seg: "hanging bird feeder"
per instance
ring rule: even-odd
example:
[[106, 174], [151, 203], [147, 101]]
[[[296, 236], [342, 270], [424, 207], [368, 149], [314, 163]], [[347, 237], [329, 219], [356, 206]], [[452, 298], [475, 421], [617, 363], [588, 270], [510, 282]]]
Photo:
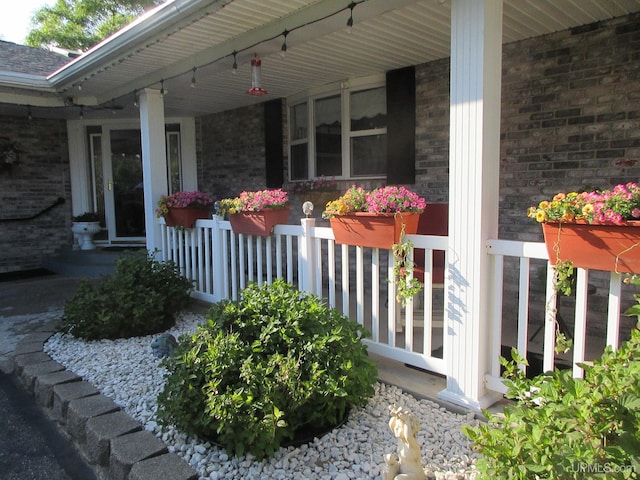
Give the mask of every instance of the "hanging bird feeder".
[[267, 91], [261, 87], [260, 71], [261, 69], [261, 60], [256, 56], [251, 59], [252, 79], [252, 86], [247, 92], [247, 94], [255, 96], [262, 96], [268, 93]]

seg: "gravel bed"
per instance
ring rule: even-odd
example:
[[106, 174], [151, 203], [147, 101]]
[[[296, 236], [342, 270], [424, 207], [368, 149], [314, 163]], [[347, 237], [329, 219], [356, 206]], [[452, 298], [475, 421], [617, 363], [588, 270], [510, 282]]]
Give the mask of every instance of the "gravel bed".
[[[475, 479], [476, 453], [472, 452], [469, 442], [460, 429], [461, 425], [476, 424], [473, 413], [463, 415], [453, 413], [428, 400], [419, 400], [396, 387], [379, 383], [375, 384], [376, 394], [365, 408], [353, 410], [346, 424], [322, 437], [299, 447], [280, 448], [273, 458], [259, 461], [249, 455], [238, 457], [228, 455], [225, 450], [200, 439], [185, 435], [173, 427], [161, 428], [155, 414], [157, 407], [156, 399], [163, 387], [166, 371], [152, 353], [150, 346], [155, 336], [88, 342], [57, 333], [45, 345], [45, 350], [52, 358], [88, 381], [118, 404], [132, 417], [167, 444], [169, 450], [177, 453], [197, 470], [201, 480], [234, 479], [283, 479], [326, 480], [379, 479], [385, 453], [396, 453], [396, 441], [388, 426], [389, 417], [388, 406], [395, 403], [411, 410], [420, 421], [421, 430], [418, 434], [424, 466], [429, 478], [444, 479]], [[204, 317], [193, 314], [184, 314], [170, 331], [177, 339], [181, 334], [194, 332], [198, 323], [203, 323]]]

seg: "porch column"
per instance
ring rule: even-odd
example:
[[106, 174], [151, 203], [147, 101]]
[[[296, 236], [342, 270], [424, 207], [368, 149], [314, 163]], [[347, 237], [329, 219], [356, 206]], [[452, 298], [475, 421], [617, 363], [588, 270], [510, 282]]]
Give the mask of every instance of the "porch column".
[[157, 90], [147, 89], [140, 92], [140, 116], [142, 151], [143, 179], [145, 212], [146, 245], [149, 252], [162, 249], [161, 240], [161, 231], [155, 215], [155, 211], [158, 201], [163, 194], [167, 194], [168, 183], [166, 163], [165, 124], [163, 95]]
[[67, 120], [67, 128], [70, 168], [71, 174], [70, 179], [71, 189], [72, 211], [73, 216], [79, 215], [85, 212], [94, 211], [96, 207], [93, 205], [91, 191], [92, 187], [88, 179], [90, 178], [89, 167], [89, 163], [86, 159], [88, 148], [85, 139], [83, 125], [81, 121], [75, 120]]
[[444, 400], [476, 410], [487, 407], [502, 396], [486, 390], [483, 376], [491, 370], [489, 356], [491, 333], [490, 304], [490, 262], [485, 246], [487, 239], [497, 238], [498, 231], [500, 126], [501, 91], [502, 0], [451, 0], [451, 41], [449, 226], [448, 276], [445, 287], [446, 297], [444, 357], [447, 363], [447, 388], [438, 394]]

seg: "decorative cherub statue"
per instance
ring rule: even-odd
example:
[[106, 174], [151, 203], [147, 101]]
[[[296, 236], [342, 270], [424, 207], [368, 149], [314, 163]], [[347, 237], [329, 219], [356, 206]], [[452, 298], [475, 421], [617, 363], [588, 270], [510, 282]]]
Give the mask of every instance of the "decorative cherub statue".
[[151, 344], [151, 348], [154, 356], [158, 358], [162, 358], [169, 357], [178, 343], [174, 336], [167, 333], [163, 333], [155, 339]]
[[393, 454], [385, 454], [385, 464], [382, 471], [382, 480], [425, 480], [426, 476], [421, 465], [421, 457], [419, 445], [416, 439], [416, 435], [420, 429], [420, 425], [417, 419], [412, 415], [410, 411], [402, 407], [398, 407], [394, 404], [389, 406], [390, 416], [389, 426], [394, 435], [398, 440], [397, 457]]

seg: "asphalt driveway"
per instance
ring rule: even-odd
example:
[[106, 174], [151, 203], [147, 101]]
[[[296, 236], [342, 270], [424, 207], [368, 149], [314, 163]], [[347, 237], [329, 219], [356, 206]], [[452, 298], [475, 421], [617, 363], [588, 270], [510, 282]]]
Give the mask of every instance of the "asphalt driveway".
[[96, 476], [75, 448], [58, 427], [37, 405], [33, 397], [22, 388], [12, 374], [13, 368], [12, 356], [15, 345], [24, 335], [37, 331], [58, 317], [62, 311], [67, 298], [74, 293], [79, 280], [54, 275], [0, 282], [0, 413], [0, 478], [4, 480], [96, 480]]

